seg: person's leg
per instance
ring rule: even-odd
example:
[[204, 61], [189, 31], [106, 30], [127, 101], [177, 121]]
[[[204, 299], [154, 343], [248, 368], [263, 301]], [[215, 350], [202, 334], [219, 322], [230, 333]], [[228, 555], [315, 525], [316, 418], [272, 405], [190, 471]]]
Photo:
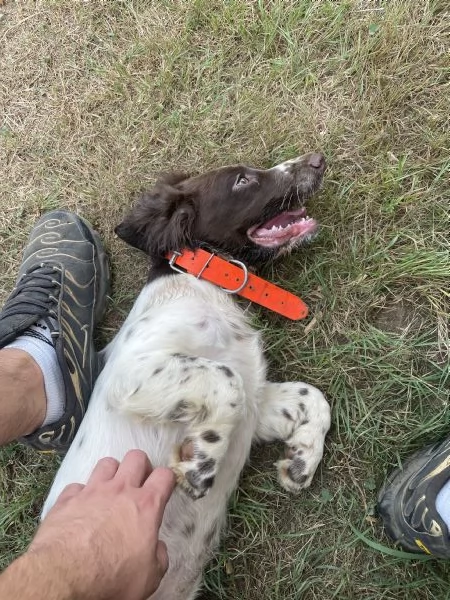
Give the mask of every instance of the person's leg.
[[0, 350], [0, 445], [3, 445], [19, 437], [30, 434], [41, 426], [45, 418], [46, 412], [46, 399], [43, 374], [39, 366], [29, 354], [21, 350], [12, 349]]
[[450, 437], [443, 441], [420, 450], [405, 460], [402, 466], [391, 473], [378, 495], [378, 511], [383, 521], [386, 531], [390, 537], [404, 548], [413, 552], [421, 552], [443, 558], [450, 559], [450, 493]]
[[0, 314], [0, 445], [18, 438], [39, 450], [66, 451], [84, 415], [98, 371], [98, 363], [93, 344], [93, 330], [104, 311], [109, 283], [109, 271], [106, 256], [98, 236], [84, 219], [65, 211], [54, 211], [43, 216], [33, 230], [26, 248], [15, 287]]

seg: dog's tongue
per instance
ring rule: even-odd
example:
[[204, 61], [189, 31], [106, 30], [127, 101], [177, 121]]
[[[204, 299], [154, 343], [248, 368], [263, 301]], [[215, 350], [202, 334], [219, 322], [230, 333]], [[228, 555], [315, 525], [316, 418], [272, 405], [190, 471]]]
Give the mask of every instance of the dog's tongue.
[[285, 227], [290, 224], [295, 220], [302, 217], [306, 216], [306, 208], [303, 208], [296, 211], [288, 211], [280, 214], [274, 218], [267, 222], [259, 226], [259, 229], [266, 229], [268, 230], [275, 226], [278, 227]]
[[287, 211], [262, 224], [251, 227], [246, 233], [253, 242], [266, 247], [276, 247], [287, 243], [292, 240], [300, 239], [301, 236], [313, 235], [317, 228], [317, 224], [315, 220], [307, 216], [306, 209], [304, 208], [294, 211]]

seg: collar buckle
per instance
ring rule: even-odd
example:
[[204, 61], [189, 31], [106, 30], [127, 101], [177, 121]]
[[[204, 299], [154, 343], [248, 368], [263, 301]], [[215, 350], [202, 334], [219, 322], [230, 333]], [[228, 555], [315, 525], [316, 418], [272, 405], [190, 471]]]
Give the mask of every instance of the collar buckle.
[[[247, 266], [241, 261], [233, 259], [229, 259], [229, 262], [236, 265], [242, 269], [244, 278], [242, 283], [236, 288], [231, 290], [226, 288], [220, 287], [225, 293], [232, 294], [237, 294], [245, 288], [248, 282], [249, 274]], [[177, 251], [173, 251], [169, 259], [169, 265], [171, 269], [178, 273], [185, 274], [186, 272], [179, 268], [176, 264], [177, 259], [182, 256], [182, 253]], [[204, 264], [195, 276], [199, 280], [211, 261], [217, 254], [213, 252], [208, 252], [208, 256]]]
[[169, 265], [171, 269], [177, 272], [182, 274], [187, 273], [176, 266], [175, 265], [177, 259], [182, 256], [182, 252], [174, 251], [169, 259]]

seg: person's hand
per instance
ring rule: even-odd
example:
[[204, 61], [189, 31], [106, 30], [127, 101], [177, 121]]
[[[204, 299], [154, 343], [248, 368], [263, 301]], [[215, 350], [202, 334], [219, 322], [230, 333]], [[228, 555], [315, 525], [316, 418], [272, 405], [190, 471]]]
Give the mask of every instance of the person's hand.
[[168, 567], [167, 550], [164, 543], [157, 539], [166, 504], [174, 488], [174, 475], [169, 469], [159, 468], [153, 470], [145, 452], [134, 450], [127, 453], [121, 464], [113, 458], [105, 458], [99, 461], [86, 485], [72, 484], [66, 487], [40, 526], [26, 554], [32, 554], [35, 560], [42, 557], [54, 577], [61, 577], [71, 592], [71, 597], [87, 600], [140, 600], [148, 597], [155, 591]]

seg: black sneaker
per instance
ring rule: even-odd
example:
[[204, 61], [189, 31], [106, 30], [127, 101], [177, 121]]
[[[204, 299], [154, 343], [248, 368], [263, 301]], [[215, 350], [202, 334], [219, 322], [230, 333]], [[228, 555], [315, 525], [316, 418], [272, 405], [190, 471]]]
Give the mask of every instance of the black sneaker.
[[448, 528], [436, 509], [436, 497], [443, 486], [450, 478], [450, 437], [443, 442], [429, 446], [415, 453], [405, 461], [402, 467], [395, 470], [390, 476], [378, 494], [378, 510], [388, 534], [392, 539], [406, 549], [415, 552], [420, 552], [448, 559], [450, 558], [450, 541]]
[[63, 454], [67, 450], [84, 415], [98, 371], [97, 357], [93, 344], [93, 329], [103, 315], [106, 305], [106, 296], [109, 289], [109, 271], [107, 258], [98, 235], [87, 222], [71, 212], [60, 210], [45, 214], [37, 223], [31, 234], [25, 251], [16, 286], [6, 302], [0, 315], [0, 348], [6, 346], [39, 320], [44, 319], [51, 333], [58, 360], [64, 379], [66, 394], [66, 402], [63, 416], [56, 422], [42, 428], [19, 440], [41, 451], [56, 451]]

